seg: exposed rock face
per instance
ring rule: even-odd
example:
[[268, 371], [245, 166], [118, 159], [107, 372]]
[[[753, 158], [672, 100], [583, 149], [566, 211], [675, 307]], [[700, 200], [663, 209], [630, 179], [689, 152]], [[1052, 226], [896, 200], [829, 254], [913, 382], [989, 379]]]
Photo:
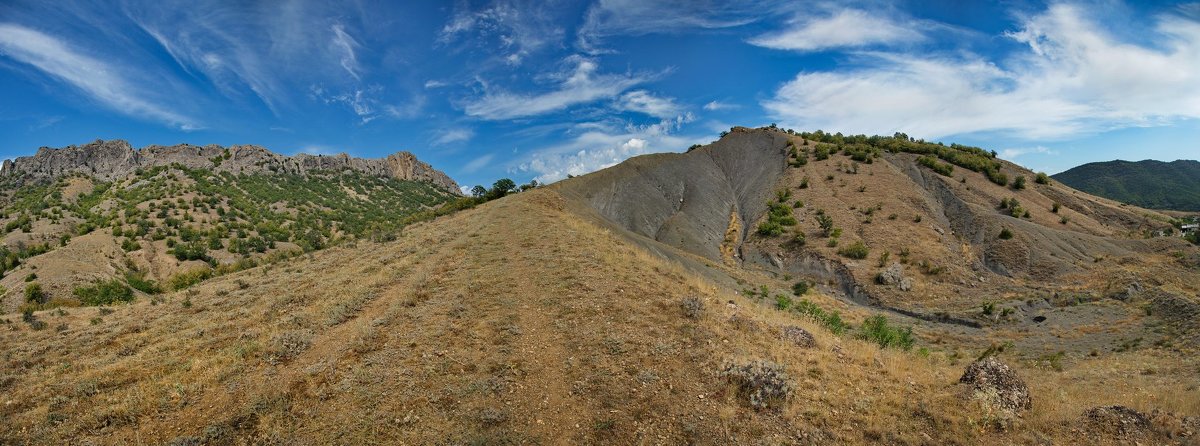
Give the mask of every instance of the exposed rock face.
[[890, 285], [897, 286], [903, 291], [909, 291], [912, 287], [912, 280], [904, 276], [903, 271], [903, 266], [899, 263], [893, 263], [890, 267], [880, 273], [877, 277], [877, 282], [884, 285]]
[[970, 384], [986, 400], [1004, 410], [1014, 412], [1031, 409], [1031, 399], [1026, 384], [1011, 368], [993, 357], [989, 357], [973, 362], [966, 370], [958, 382]]
[[410, 152], [399, 152], [380, 159], [353, 158], [344, 153], [331, 156], [302, 154], [291, 157], [277, 154], [259, 146], [247, 145], [235, 145], [228, 148], [216, 145], [196, 146], [185, 144], [170, 146], [153, 145], [136, 150], [123, 140], [97, 141], [88, 144], [55, 149], [42, 146], [35, 155], [4, 161], [0, 173], [0, 178], [22, 181], [44, 179], [77, 172], [105, 180], [111, 180], [127, 176], [139, 168], [178, 164], [191, 168], [208, 168], [218, 171], [236, 173], [255, 173], [278, 172], [300, 174], [315, 170], [334, 170], [351, 169], [370, 175], [386, 176], [402, 180], [425, 181], [456, 194], [461, 193], [457, 184], [444, 173], [419, 160]]

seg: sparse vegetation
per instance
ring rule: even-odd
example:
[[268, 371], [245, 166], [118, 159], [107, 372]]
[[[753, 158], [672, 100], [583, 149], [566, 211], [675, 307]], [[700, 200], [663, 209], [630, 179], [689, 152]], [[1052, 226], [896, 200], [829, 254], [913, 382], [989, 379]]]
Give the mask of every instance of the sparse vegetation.
[[915, 342], [911, 327], [906, 327], [902, 328], [891, 325], [885, 316], [881, 315], [876, 315], [866, 319], [860, 328], [858, 335], [861, 339], [867, 340], [876, 343], [882, 348], [896, 348], [904, 350], [910, 350]]
[[743, 363], [737, 363], [727, 362], [720, 373], [723, 377], [736, 385], [738, 394], [753, 408], [757, 410], [765, 410], [781, 406], [794, 392], [790, 378], [782, 366], [770, 361], [760, 360]]
[[852, 244], [839, 249], [838, 253], [843, 256], [853, 259], [865, 259], [869, 254], [869, 249], [861, 240], [857, 240]]

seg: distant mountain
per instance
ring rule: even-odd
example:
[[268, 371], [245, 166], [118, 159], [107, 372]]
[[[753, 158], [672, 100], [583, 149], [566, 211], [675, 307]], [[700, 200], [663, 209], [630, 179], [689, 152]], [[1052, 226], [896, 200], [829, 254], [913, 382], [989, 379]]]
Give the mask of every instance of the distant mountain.
[[1190, 160], [1180, 160], [1169, 162], [1150, 160], [1135, 162], [1116, 160], [1107, 162], [1088, 163], [1057, 174], [1053, 178], [1076, 189], [1092, 194], [1148, 208], [1190, 211], [1200, 211], [1200, 161]]

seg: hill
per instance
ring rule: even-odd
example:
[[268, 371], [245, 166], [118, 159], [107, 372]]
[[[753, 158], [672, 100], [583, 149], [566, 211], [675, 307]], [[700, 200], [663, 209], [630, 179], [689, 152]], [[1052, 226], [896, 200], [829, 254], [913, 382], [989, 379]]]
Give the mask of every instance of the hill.
[[1188, 444], [1200, 430], [1200, 383], [1196, 377], [1198, 248], [1177, 238], [1144, 238], [1144, 229], [1163, 224], [1153, 211], [1124, 207], [1054, 184], [1015, 185], [1035, 174], [973, 148], [932, 145], [900, 136], [874, 138], [737, 128], [719, 140], [685, 153], [640, 156], [605, 170], [501, 198], [461, 212], [410, 225], [394, 240], [361, 240], [221, 276], [159, 297], [106, 307], [47, 310], [8, 321], [0, 336], [4, 350], [0, 442], [16, 444], [322, 444], [331, 443], [440, 444]]
[[[301, 155], [287, 158], [253, 146], [180, 146], [133, 149], [120, 140], [57, 149], [41, 149], [35, 156], [6, 161], [0, 175], [0, 212], [3, 308], [12, 311], [29, 302], [41, 307], [88, 303], [85, 294], [117, 281], [117, 298], [132, 298], [126, 284], [145, 292], [182, 288], [207, 277], [320, 248], [349, 239], [391, 235], [409, 221], [455, 198], [459, 191], [451, 179], [405, 153], [378, 160]], [[104, 302], [112, 297], [91, 297]]]
[[1146, 208], [1183, 211], [1200, 211], [1200, 161], [1182, 160], [1167, 162], [1148, 160], [1134, 162], [1117, 160], [1115, 161], [1090, 163], [1079, 166], [1053, 176], [1053, 178], [1079, 190], [1095, 195]]

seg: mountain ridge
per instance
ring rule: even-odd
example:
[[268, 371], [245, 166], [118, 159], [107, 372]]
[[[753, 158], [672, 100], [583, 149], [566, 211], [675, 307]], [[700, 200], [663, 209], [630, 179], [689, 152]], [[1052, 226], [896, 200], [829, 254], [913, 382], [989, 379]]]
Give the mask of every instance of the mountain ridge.
[[30, 180], [54, 179], [73, 172], [79, 172], [105, 180], [121, 178], [143, 168], [179, 164], [191, 168], [210, 168], [217, 172], [248, 173], [278, 172], [300, 174], [316, 170], [330, 170], [351, 169], [371, 175], [384, 176], [401, 180], [425, 181], [454, 194], [461, 194], [458, 184], [443, 172], [420, 160], [410, 152], [404, 151], [373, 159], [352, 157], [345, 153], [330, 156], [302, 154], [291, 156], [281, 155], [257, 145], [232, 145], [227, 147], [213, 144], [202, 146], [183, 144], [169, 146], [151, 145], [136, 149], [126, 141], [118, 139], [105, 141], [99, 139], [90, 143], [59, 148], [41, 147], [34, 155], [5, 160], [0, 168], [0, 179], [11, 179], [20, 183]]
[[1183, 211], [1200, 211], [1200, 160], [1177, 160], [1169, 162], [1154, 160], [1131, 161], [1114, 160], [1084, 164], [1051, 176], [1055, 179], [1083, 192], [1148, 208]]

